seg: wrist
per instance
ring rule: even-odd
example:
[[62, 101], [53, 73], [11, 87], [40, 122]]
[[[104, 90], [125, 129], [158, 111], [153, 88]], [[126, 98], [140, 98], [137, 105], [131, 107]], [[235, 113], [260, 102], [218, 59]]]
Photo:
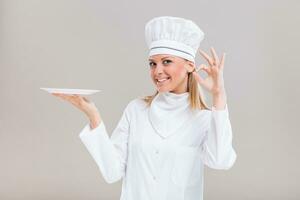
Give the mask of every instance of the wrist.
[[101, 119], [99, 114], [96, 114], [94, 115], [90, 117], [89, 118], [90, 122], [90, 126], [93, 130], [95, 128], [101, 123]]
[[227, 99], [226, 95], [225, 90], [223, 90], [219, 92], [213, 94], [213, 99], [212, 97], [213, 102], [213, 106], [218, 110], [220, 109], [224, 109], [227, 101]]
[[94, 128], [98, 127], [101, 122], [102, 121], [90, 121], [90, 125], [91, 129], [95, 129]]

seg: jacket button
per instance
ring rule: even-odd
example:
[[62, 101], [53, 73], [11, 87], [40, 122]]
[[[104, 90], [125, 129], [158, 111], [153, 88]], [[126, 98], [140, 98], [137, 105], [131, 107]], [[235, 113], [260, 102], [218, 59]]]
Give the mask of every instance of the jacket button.
[[156, 154], [160, 153], [158, 152], [160, 151], [156, 150]]

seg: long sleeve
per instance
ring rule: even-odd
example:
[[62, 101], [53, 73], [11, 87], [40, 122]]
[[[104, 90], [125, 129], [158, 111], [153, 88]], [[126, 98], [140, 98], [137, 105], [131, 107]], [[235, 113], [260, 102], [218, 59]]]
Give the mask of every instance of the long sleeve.
[[232, 145], [232, 130], [231, 123], [229, 118], [228, 107], [226, 103], [225, 109], [221, 110], [217, 110], [213, 105], [209, 121], [209, 126], [202, 144], [202, 159], [205, 164], [211, 168], [216, 169], [224, 169], [226, 170], [232, 167], [235, 162], [237, 156], [235, 151]]
[[104, 123], [102, 120], [96, 128], [91, 129], [90, 124], [87, 124], [80, 133], [79, 137], [96, 163], [100, 170], [103, 176], [104, 180], [108, 183], [113, 183], [121, 179], [125, 175], [127, 159], [127, 148], [129, 133], [129, 124], [128, 105], [122, 115], [122, 116], [112, 134], [110, 138], [108, 134]]

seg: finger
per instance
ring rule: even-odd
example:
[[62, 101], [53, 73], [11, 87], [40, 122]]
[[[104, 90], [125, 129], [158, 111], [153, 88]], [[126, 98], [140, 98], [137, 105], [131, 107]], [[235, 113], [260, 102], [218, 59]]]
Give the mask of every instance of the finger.
[[215, 61], [215, 64], [218, 65], [219, 65], [219, 59], [215, 50], [212, 46], [211, 49], [210, 49], [212, 54]]
[[224, 67], [225, 58], [225, 54], [224, 52], [221, 59], [220, 68], [221, 69], [225, 68]]
[[202, 84], [204, 81], [200, 75], [196, 72], [193, 72], [193, 74], [198, 83], [202, 85]]
[[77, 101], [74, 97], [76, 96], [74, 95], [59, 93], [50, 93], [53, 94], [55, 96], [56, 96], [61, 99], [67, 101], [72, 104], [76, 106], [78, 105], [78, 99]]
[[190, 72], [198, 72], [200, 69], [200, 67], [198, 67], [194, 66], [194, 69]]
[[59, 94], [56, 96], [58, 96], [64, 100], [71, 101], [73, 99], [73, 95], [67, 94]]
[[206, 66], [205, 64], [201, 64], [199, 68], [198, 67], [198, 71], [203, 70], [208, 74], [212, 73], [211, 72], [211, 67]]
[[79, 100], [77, 99], [81, 100], [84, 100], [88, 102], [90, 101], [85, 97], [78, 94], [74, 94], [73, 96], [75, 97], [73, 98]]
[[90, 103], [91, 101], [87, 98], [78, 94], [74, 94], [73, 97], [73, 99], [69, 101], [72, 101], [70, 102], [76, 105], [80, 105], [83, 101], [84, 102]]
[[201, 54], [208, 62], [211, 66], [213, 65], [213, 61], [211, 57], [203, 51], [201, 49], [199, 50]]
[[52, 95], [57, 97], [62, 98], [62, 95], [59, 93], [51, 93]]
[[73, 94], [73, 99], [83, 99], [81, 98], [83, 97], [78, 94]]

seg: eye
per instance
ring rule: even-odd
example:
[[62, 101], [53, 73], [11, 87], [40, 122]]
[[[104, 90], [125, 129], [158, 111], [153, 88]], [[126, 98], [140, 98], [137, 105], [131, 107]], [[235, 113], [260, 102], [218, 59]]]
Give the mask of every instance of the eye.
[[173, 61], [169, 60], [164, 60], [163, 62], [167, 61], [166, 64], [170, 63], [171, 62]]
[[153, 63], [154, 65], [155, 63], [154, 62], [150, 62], [149, 65], [151, 68]]

